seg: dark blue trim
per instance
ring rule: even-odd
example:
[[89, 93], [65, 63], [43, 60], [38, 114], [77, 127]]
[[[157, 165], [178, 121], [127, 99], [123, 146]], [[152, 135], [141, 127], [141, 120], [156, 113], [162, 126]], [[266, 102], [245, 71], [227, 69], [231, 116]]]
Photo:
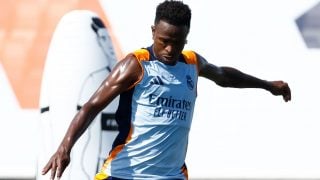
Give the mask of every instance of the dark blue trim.
[[113, 143], [112, 149], [119, 145], [124, 144], [125, 144], [127, 138], [129, 134], [131, 126], [131, 122], [132, 102], [132, 98], [134, 90], [134, 88], [131, 89], [120, 94], [120, 98], [118, 108], [115, 115], [115, 118], [118, 125], [119, 134], [117, 136], [114, 142]]

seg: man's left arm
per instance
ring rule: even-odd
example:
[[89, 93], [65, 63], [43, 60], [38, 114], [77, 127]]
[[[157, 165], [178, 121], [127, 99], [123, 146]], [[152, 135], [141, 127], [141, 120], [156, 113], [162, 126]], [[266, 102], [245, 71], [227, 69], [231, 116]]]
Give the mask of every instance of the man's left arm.
[[223, 87], [244, 88], [259, 88], [264, 89], [268, 91], [274, 95], [279, 95], [283, 96], [283, 100], [287, 102], [291, 100], [291, 91], [289, 87], [288, 83], [280, 80], [276, 81], [269, 81], [263, 80], [248, 74], [242, 72], [232, 67], [219, 67], [212, 64], [208, 62], [201, 56], [197, 54], [198, 61], [199, 75], [200, 76], [204, 77], [213, 81], [218, 85]]

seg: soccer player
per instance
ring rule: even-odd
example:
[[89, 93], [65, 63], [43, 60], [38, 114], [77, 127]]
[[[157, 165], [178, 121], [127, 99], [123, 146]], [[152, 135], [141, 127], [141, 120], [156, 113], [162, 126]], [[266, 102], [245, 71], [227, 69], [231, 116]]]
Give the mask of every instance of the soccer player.
[[119, 106], [115, 116], [119, 127], [119, 133], [114, 142], [113, 147], [105, 163], [94, 179], [152, 179], [187, 179], [188, 175], [185, 160], [188, 142], [188, 138], [197, 92], [197, 80], [199, 76], [206, 78], [223, 87], [246, 88], [260, 88], [268, 91], [274, 95], [281, 95], [286, 102], [291, 100], [290, 88], [286, 82], [280, 81], [266, 81], [244, 73], [232, 67], [220, 67], [212, 64], [199, 54], [193, 51], [183, 51], [190, 28], [191, 14], [190, 8], [181, 1], [167, 0], [157, 6], [155, 19], [152, 29], [153, 44], [149, 47], [132, 52], [119, 62], [90, 99], [76, 115], [70, 125], [62, 142], [43, 170], [44, 174], [51, 170], [52, 180], [56, 177], [60, 178], [70, 161], [70, 151], [77, 140], [90, 124], [97, 114], [109, 104], [116, 96], [120, 95]]

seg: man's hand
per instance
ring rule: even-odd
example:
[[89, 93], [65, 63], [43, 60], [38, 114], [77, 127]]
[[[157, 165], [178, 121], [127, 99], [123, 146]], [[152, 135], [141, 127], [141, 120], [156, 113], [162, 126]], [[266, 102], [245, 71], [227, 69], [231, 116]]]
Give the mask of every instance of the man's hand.
[[271, 85], [271, 87], [270, 92], [274, 95], [282, 95], [285, 102], [287, 102], [291, 100], [291, 91], [287, 83], [282, 81], [270, 81]]
[[70, 153], [62, 146], [60, 146], [56, 153], [52, 156], [47, 164], [42, 171], [42, 175], [45, 175], [50, 169], [51, 171], [51, 176], [50, 180], [54, 180], [56, 176], [58, 180], [60, 179], [64, 171], [70, 162]]

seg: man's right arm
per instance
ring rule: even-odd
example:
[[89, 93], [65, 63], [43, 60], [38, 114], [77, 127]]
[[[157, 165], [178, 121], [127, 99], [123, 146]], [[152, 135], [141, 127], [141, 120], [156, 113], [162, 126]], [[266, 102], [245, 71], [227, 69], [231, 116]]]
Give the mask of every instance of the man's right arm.
[[142, 77], [142, 69], [134, 55], [130, 54], [122, 60], [114, 67], [112, 71], [109, 75], [103, 82], [97, 90], [88, 101], [84, 105], [75, 116], [70, 125], [61, 143], [56, 152], [51, 158], [43, 170], [43, 174], [45, 174], [51, 169], [51, 179], [54, 179], [55, 177], [60, 178], [63, 172], [68, 165], [70, 161], [70, 153], [73, 146], [90, 124], [99, 112], [103, 109], [117, 96], [121, 93], [127, 90], [137, 83]]

